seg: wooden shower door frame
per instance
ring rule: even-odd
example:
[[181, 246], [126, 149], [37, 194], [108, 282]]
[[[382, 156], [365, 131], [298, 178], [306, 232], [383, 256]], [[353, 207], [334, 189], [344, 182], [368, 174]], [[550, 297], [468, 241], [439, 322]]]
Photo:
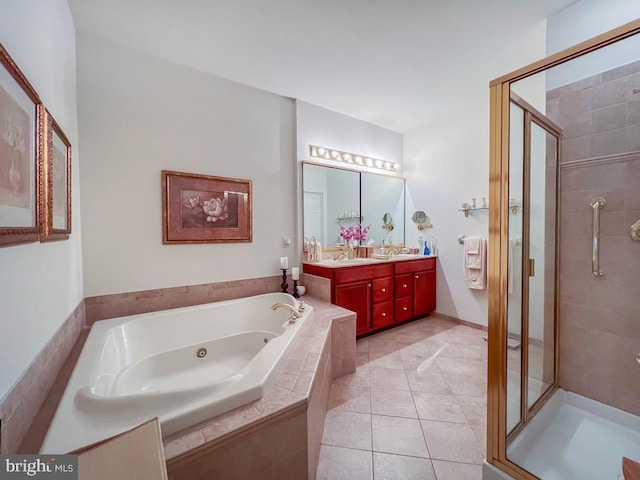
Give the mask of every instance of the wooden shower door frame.
[[539, 478], [507, 459], [506, 394], [507, 376], [507, 307], [508, 275], [507, 268], [509, 243], [508, 230], [510, 209], [508, 204], [509, 164], [509, 113], [511, 84], [561, 64], [640, 33], [640, 19], [605, 33], [498, 78], [490, 82], [490, 189], [488, 277], [489, 294], [488, 329], [489, 349], [488, 362], [487, 423], [487, 462], [518, 480], [535, 480]]

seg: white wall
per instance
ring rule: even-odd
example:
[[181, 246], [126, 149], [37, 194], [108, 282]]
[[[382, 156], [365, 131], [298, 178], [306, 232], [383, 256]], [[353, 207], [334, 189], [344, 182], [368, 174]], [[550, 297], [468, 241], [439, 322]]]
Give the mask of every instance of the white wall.
[[[469, 69], [466, 90], [457, 97], [449, 97], [450, 105], [448, 114], [437, 121], [405, 134], [404, 168], [407, 179], [407, 204], [406, 241], [409, 246], [417, 245], [419, 235], [428, 238], [435, 235], [439, 246], [437, 312], [483, 325], [487, 325], [487, 291], [471, 290], [465, 287], [462, 275], [462, 247], [457, 241], [457, 234], [488, 236], [488, 211], [474, 212], [467, 218], [458, 210], [463, 202], [469, 202], [473, 196], [479, 201], [483, 197], [489, 198], [489, 83], [492, 79], [544, 57], [546, 28], [544, 21], [531, 25], [523, 25], [518, 37], [504, 42], [504, 50], [493, 51], [483, 70]], [[423, 210], [431, 217], [434, 229], [418, 231], [410, 219], [414, 210]]]
[[[573, 4], [552, 16], [548, 18], [547, 45], [547, 54], [552, 54], [591, 38], [629, 22], [640, 18], [640, 3], [636, 0], [583, 0]], [[552, 69], [548, 73], [548, 88], [552, 89], [637, 60], [640, 47], [640, 36], [635, 36], [593, 53]]]
[[[398, 175], [402, 177], [403, 153], [403, 135], [399, 133], [329, 110], [299, 100], [296, 101], [297, 109], [297, 155], [298, 161], [311, 160], [309, 153], [309, 144], [316, 145], [359, 154], [383, 160], [394, 161], [399, 164]], [[323, 162], [325, 163], [339, 166], [344, 165], [334, 162]], [[324, 163], [317, 158], [312, 161]], [[366, 167], [360, 170], [367, 171]]]
[[[108, 44], [82, 32], [78, 37], [78, 89], [80, 133], [86, 160], [82, 173], [85, 282], [86, 296], [277, 275], [279, 256], [292, 256], [293, 248], [283, 246], [282, 236], [295, 237], [295, 106], [292, 100], [251, 88], [130, 50]], [[161, 169], [220, 176], [251, 179], [253, 183], [253, 243], [162, 245]]]
[[43, 244], [37, 243], [0, 248], [0, 395], [1, 399], [83, 298], [82, 275], [82, 257], [80, 228], [79, 159], [76, 106], [75, 61], [75, 34], [72, 19], [66, 0], [3, 0], [0, 4], [0, 41], [16, 62], [38, 93], [42, 100], [70, 139], [73, 147], [73, 232], [69, 240]]

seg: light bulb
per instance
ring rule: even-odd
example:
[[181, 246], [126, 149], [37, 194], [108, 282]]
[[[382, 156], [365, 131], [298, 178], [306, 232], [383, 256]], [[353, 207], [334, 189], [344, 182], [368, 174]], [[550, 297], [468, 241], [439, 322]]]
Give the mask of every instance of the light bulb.
[[338, 151], [334, 150], [332, 150], [331, 153], [331, 157], [334, 159], [338, 159], [338, 158], [340, 155]]

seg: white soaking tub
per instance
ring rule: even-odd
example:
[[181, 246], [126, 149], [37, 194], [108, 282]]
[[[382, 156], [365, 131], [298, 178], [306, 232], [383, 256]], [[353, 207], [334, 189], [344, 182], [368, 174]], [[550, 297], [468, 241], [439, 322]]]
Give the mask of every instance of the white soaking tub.
[[281, 302], [297, 308], [298, 302], [289, 294], [273, 293], [234, 300], [130, 316], [96, 322], [87, 339], [41, 449], [42, 453], [63, 453], [119, 433], [155, 416], [160, 418], [163, 437], [262, 397], [264, 387], [280, 361], [285, 358], [296, 333], [313, 311], [307, 306], [302, 317], [294, 323], [289, 322], [290, 311], [286, 308], [270, 309], [273, 304]]

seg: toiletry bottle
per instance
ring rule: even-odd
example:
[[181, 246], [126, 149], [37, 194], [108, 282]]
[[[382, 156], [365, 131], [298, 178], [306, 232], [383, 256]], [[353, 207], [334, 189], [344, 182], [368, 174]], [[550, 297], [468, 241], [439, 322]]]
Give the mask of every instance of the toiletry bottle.
[[424, 248], [424, 244], [422, 236], [419, 236], [418, 244], [419, 242], [418, 249], [418, 254], [423, 253]]
[[319, 262], [323, 260], [323, 256], [321, 243], [319, 240], [316, 242], [315, 253], [315, 258], [317, 262]]
[[430, 255], [430, 251], [428, 243], [428, 241], [425, 241], [424, 243], [424, 247], [423, 254], [426, 256]]

